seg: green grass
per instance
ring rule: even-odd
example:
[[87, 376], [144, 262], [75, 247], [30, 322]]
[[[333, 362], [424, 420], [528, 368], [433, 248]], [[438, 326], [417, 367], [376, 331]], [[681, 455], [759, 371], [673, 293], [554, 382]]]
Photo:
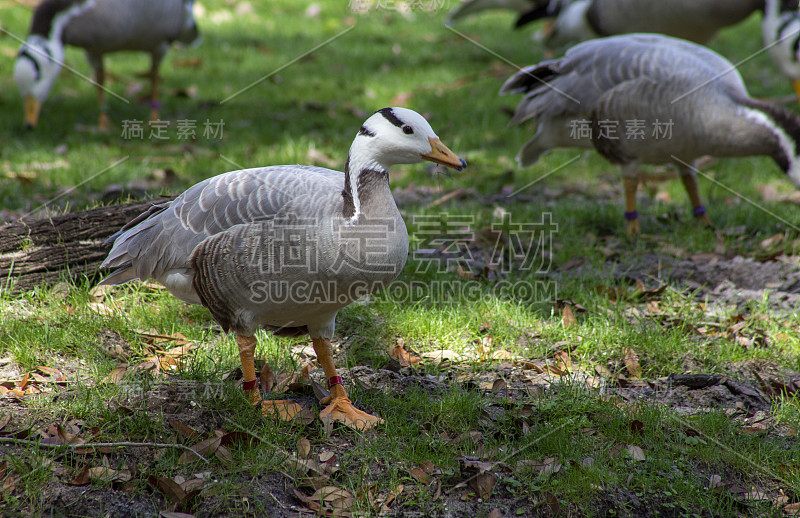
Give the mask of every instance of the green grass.
[[[149, 66], [146, 56], [120, 53], [106, 58], [111, 90], [131, 101], [108, 100], [114, 129], [106, 135], [92, 130], [98, 114], [92, 86], [65, 70], [55, 85], [35, 132], [22, 132], [22, 104], [9, 71], [19, 43], [8, 34], [0, 38], [4, 73], [0, 75], [0, 206], [14, 216], [46, 204], [55, 211], [95, 206], [108, 185], [144, 180], [151, 191], [178, 192], [200, 180], [241, 166], [314, 162], [312, 149], [341, 165], [357, 128], [370, 112], [396, 102], [426, 114], [443, 141], [471, 165], [460, 174], [433, 177], [425, 165], [399, 166], [392, 173], [392, 187], [438, 189], [431, 199], [462, 186], [476, 194], [438, 207], [404, 206], [413, 249], [431, 247], [424, 219], [445, 214], [480, 234], [499, 222], [498, 207], [510, 213], [512, 222], [539, 222], [546, 212], [558, 226], [543, 269], [554, 272], [580, 255], [593, 269], [581, 276], [541, 277], [517, 268], [498, 277], [512, 286], [549, 279], [545, 289], [522, 297], [496, 288], [496, 278], [464, 279], [454, 271], [427, 270], [412, 258], [400, 279], [420, 291], [378, 294], [339, 313], [340, 367], [392, 367], [388, 351], [402, 338], [406, 348], [421, 354], [449, 349], [470, 359], [502, 350], [531, 362], [555, 362], [554, 352], [569, 349], [574, 375], [554, 379], [545, 394], [520, 389], [538, 373], [499, 361], [468, 361], [447, 366], [427, 359], [399, 377], [414, 380], [399, 391], [347, 385], [356, 404], [385, 418], [386, 426], [369, 433], [274, 421], [256, 415], [228, 375], [240, 364], [234, 338], [224, 336], [205, 309], [187, 306], [164, 291], [136, 284], [117, 288], [102, 302], [117, 310], [111, 317], [92, 310], [91, 278], [76, 286], [43, 287], [25, 294], [0, 296], [0, 351], [22, 375], [43, 365], [68, 372], [68, 386], [8, 403], [13, 431], [31, 427], [34, 432], [79, 418], [83, 436], [94, 441], [175, 442], [174, 418], [212, 435], [215, 429], [251, 431], [261, 439], [256, 445], [232, 444], [233, 466], [216, 459], [179, 464], [181, 450], [118, 449], [106, 454], [0, 444], [0, 458], [16, 485], [0, 491], [0, 509], [9, 516], [64, 514], [100, 515], [113, 510], [54, 502], [53, 487], [64, 487], [85, 464], [132, 470], [132, 487], [93, 481], [88, 492], [137, 502], [129, 513], [152, 514], [169, 506], [146, 482], [148, 475], [187, 476], [208, 469], [217, 480], [213, 490], [182, 510], [199, 515], [285, 516], [304, 474], [284, 461], [302, 436], [311, 440], [312, 452], [335, 451], [340, 469], [328, 482], [356, 494], [353, 510], [375, 516], [366, 488], [376, 497], [405, 488], [389, 506], [396, 515], [419, 512], [435, 516], [485, 516], [496, 506], [507, 516], [546, 515], [555, 498], [564, 516], [692, 516], [781, 515], [771, 502], [783, 493], [791, 503], [800, 500], [797, 466], [800, 405], [796, 397], [774, 397], [768, 428], [750, 431], [748, 415], [730, 415], [721, 408], [686, 413], [652, 402], [588, 388], [581, 381], [599, 369], [624, 376], [626, 350], [636, 351], [646, 381], [688, 371], [740, 377], [750, 364], [800, 371], [799, 316], [775, 313], [757, 300], [744, 309], [706, 307], [688, 290], [668, 289], [656, 298], [658, 314], [634, 297], [613, 301], [598, 289], [619, 288], [632, 295], [633, 287], [602, 272], [607, 260], [624, 266], [655, 252], [686, 257], [722, 246], [728, 254], [752, 257], [769, 252], [760, 242], [782, 232], [781, 252], [796, 258], [798, 205], [763, 199], [765, 185], [783, 195], [794, 190], [769, 158], [718, 160], [706, 172], [760, 206], [753, 206], [701, 177], [701, 194], [720, 235], [693, 226], [682, 186], [675, 180], [645, 188], [639, 205], [645, 237], [630, 241], [623, 236], [622, 187], [617, 169], [590, 151], [554, 151], [530, 169], [516, 170], [512, 159], [533, 128], [507, 128], [508, 112], [519, 99], [495, 95], [514, 68], [442, 26], [445, 11], [400, 13], [384, 10], [352, 14], [345, 3], [321, 2], [319, 15], [307, 16], [308, 2], [253, 1], [254, 14], [232, 15], [237, 3], [205, 1], [199, 47], [171, 50], [162, 67], [162, 119], [171, 121], [167, 141], [122, 139], [123, 120], [146, 119], [148, 108], [134, 99], [149, 87], [137, 74]], [[509, 61], [524, 66], [544, 56], [526, 32], [510, 32], [511, 15], [499, 13], [474, 18], [456, 28]], [[104, 381], [123, 362], [133, 367], [154, 354], [139, 330], [182, 335], [199, 346], [169, 378], [130, 369], [119, 384]], [[759, 20], [755, 18], [723, 32], [710, 45], [737, 63], [761, 49]], [[493, 462], [497, 483], [490, 501], [463, 500], [461, 456]], [[754, 97], [777, 97], [792, 92], [762, 53], [739, 67]], [[260, 335], [258, 353], [277, 370], [301, 368], [304, 360], [293, 353], [306, 342]], [[30, 12], [15, 2], [0, 0], [2, 28], [17, 36], [25, 34]], [[747, 331], [768, 337], [768, 346], [744, 348], [723, 330], [741, 315]], [[544, 475], [517, 462], [553, 458], [561, 464], [558, 472]], [[126, 344], [128, 360], [110, 358], [104, 349], [110, 332]], [[554, 297], [588, 309], [566, 326]], [[183, 119], [197, 120], [197, 140], [178, 140], [176, 125]], [[437, 467], [430, 483], [420, 483], [409, 471], [425, 460]], [[86, 76], [91, 73], [80, 50], [68, 49], [66, 62]], [[222, 139], [203, 137], [204, 121], [225, 122]], [[485, 388], [500, 376], [509, 381], [509, 391], [493, 394]], [[530, 199], [492, 198], [508, 185]], [[338, 36], [327, 45], [281, 69], [315, 45]], [[577, 155], [579, 159], [557, 174], [535, 181]], [[156, 172], [174, 170], [175, 182], [166, 186]], [[222, 100], [266, 76], [270, 77], [223, 104]], [[627, 447], [641, 446], [646, 459], [635, 460]], [[764, 501], [744, 497], [752, 489], [769, 495]], [[436, 390], [420, 386], [424, 380], [440, 380]]]

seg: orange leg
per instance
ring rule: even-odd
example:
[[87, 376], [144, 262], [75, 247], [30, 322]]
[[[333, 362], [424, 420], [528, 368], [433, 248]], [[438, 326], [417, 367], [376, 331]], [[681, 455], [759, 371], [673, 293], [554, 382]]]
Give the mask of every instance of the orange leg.
[[261, 400], [258, 383], [256, 377], [254, 359], [254, 353], [257, 340], [252, 336], [247, 336], [237, 335], [237, 342], [243, 374], [243, 389], [253, 404], [258, 404]]
[[693, 213], [697, 222], [702, 224], [713, 229], [713, 225], [710, 219], [707, 215], [700, 199], [697, 182], [694, 172], [690, 170], [685, 171], [681, 171], [681, 179], [689, 198], [693, 209]]
[[640, 233], [638, 218], [638, 214], [636, 210], [636, 194], [639, 182], [638, 176], [634, 177], [629, 177], [625, 176], [623, 178], [625, 194], [625, 202], [626, 210], [625, 214], [626, 232], [629, 235]]
[[108, 107], [105, 101], [104, 82], [105, 74], [101, 61], [100, 66], [95, 75], [96, 88], [98, 99], [98, 103], [100, 112], [98, 122], [98, 130], [105, 132], [110, 129], [110, 122], [107, 113]]
[[246, 394], [253, 405], [261, 405], [263, 415], [277, 415], [285, 420], [293, 418], [302, 408], [296, 403], [289, 400], [262, 400], [260, 393], [260, 389], [255, 370], [254, 355], [255, 348], [257, 341], [254, 336], [247, 336], [237, 335], [237, 342], [242, 366], [243, 376], [243, 388]]
[[150, 105], [151, 109], [150, 116], [150, 121], [155, 121], [159, 120], [159, 115], [160, 103], [158, 99], [159, 76], [158, 71], [158, 61], [154, 58], [151, 64], [151, 69], [149, 75], [151, 83]]
[[330, 385], [330, 396], [321, 401], [328, 406], [320, 412], [320, 419], [327, 416], [358, 430], [366, 430], [384, 422], [381, 418], [366, 413], [354, 407], [348, 397], [335, 368], [331, 344], [327, 338], [312, 338], [313, 345], [318, 361], [322, 367]]

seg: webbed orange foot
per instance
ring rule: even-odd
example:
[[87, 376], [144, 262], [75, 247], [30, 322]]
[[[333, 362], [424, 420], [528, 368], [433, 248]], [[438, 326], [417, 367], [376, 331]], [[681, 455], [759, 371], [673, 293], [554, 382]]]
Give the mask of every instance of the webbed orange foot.
[[341, 385], [334, 385], [331, 389], [331, 395], [323, 399], [320, 403], [328, 405], [320, 413], [321, 420], [326, 417], [342, 423], [349, 427], [360, 431], [364, 431], [384, 423], [383, 419], [360, 410], [353, 406], [344, 389]]
[[259, 388], [256, 386], [255, 388], [248, 390], [246, 387], [244, 390], [245, 396], [247, 397], [251, 404], [256, 405], [262, 402], [262, 399]]
[[711, 229], [715, 228], [714, 227], [713, 223], [707, 215], [704, 207], [701, 205], [697, 207], [694, 207], [693, 212], [695, 219], [696, 224], [700, 226], [706, 227]]
[[628, 236], [638, 236], [640, 233], [640, 228], [638, 219], [629, 219], [626, 212], [625, 231]]

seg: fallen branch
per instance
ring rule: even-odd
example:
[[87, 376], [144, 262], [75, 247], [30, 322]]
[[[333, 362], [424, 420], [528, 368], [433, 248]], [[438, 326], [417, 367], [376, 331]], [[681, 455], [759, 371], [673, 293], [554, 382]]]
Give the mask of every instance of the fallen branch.
[[208, 459], [190, 447], [180, 444], [154, 443], [130, 442], [103, 442], [76, 444], [56, 444], [44, 443], [36, 441], [6, 437], [0, 437], [0, 444], [5, 443], [17, 444], [55, 449], [66, 448], [72, 449], [89, 448], [137, 447], [166, 448], [177, 448], [190, 451], [206, 463], [210, 462]]
[[54, 216], [42, 219], [25, 219], [0, 226], [0, 291], [20, 292], [63, 280], [78, 281], [82, 278], [96, 276], [98, 267], [108, 252], [108, 247], [103, 246], [104, 241], [127, 223], [148, 209], [151, 205], [172, 199], [167, 197], [101, 207]]

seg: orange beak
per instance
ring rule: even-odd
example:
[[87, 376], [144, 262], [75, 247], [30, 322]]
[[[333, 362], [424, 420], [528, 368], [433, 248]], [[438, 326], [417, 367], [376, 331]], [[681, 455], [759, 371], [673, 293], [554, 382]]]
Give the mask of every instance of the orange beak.
[[792, 85], [798, 97], [799, 102], [800, 100], [800, 79], [796, 79], [792, 81]]
[[31, 95], [27, 95], [25, 99], [24, 109], [25, 111], [25, 126], [28, 128], [32, 128], [36, 126], [38, 122], [39, 112], [40, 114], [41, 103], [35, 98]]
[[462, 159], [458, 157], [446, 146], [438, 139], [436, 138], [429, 137], [429, 142], [431, 146], [431, 150], [429, 153], [420, 155], [422, 158], [438, 164], [450, 167], [460, 171], [466, 166], [466, 162]]

